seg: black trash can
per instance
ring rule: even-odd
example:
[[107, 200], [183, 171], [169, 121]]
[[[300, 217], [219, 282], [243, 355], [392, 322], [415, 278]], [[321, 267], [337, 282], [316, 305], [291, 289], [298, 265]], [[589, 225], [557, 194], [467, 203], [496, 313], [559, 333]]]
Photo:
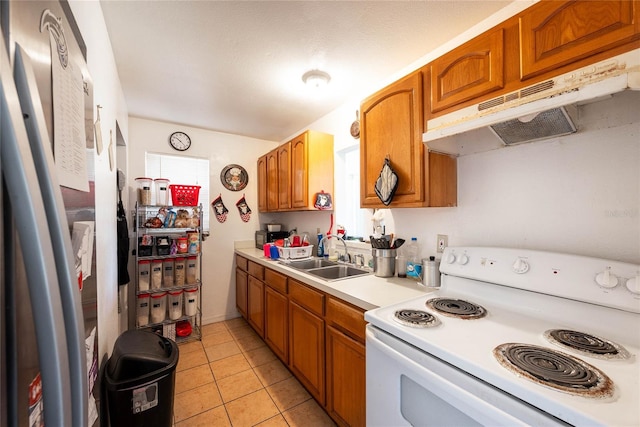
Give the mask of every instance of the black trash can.
[[158, 427], [163, 426], [172, 427], [172, 422], [175, 379], [175, 371], [179, 356], [178, 346], [174, 341], [149, 331], [139, 330], [131, 330], [123, 333], [116, 340], [113, 351], [105, 369], [105, 386], [110, 426], [151, 426]]

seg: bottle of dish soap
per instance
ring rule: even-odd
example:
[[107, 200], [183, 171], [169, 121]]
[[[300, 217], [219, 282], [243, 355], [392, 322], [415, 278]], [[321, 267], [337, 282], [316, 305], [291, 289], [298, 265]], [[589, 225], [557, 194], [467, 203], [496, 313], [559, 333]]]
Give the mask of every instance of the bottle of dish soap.
[[321, 233], [319, 228], [317, 228], [317, 235], [318, 243], [316, 255], [319, 257], [323, 257], [324, 255], [324, 250], [322, 241], [323, 239], [323, 234]]
[[422, 271], [422, 266], [420, 258], [420, 248], [416, 237], [412, 237], [410, 242], [407, 245], [405, 251], [407, 259], [406, 276], [415, 279], [420, 280]]

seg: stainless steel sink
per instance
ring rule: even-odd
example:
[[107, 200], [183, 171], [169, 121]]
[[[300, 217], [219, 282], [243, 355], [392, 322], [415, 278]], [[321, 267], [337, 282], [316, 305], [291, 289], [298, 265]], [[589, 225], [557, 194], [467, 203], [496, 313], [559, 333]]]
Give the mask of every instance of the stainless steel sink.
[[361, 269], [346, 265], [335, 265], [326, 267], [306, 270], [305, 272], [313, 275], [328, 281], [332, 281], [339, 280], [370, 274], [368, 270]]
[[333, 266], [337, 266], [338, 264], [337, 262], [329, 261], [322, 258], [310, 258], [312, 259], [296, 260], [298, 261], [281, 262], [281, 264], [297, 269], [302, 270], [307, 270], [324, 267]]

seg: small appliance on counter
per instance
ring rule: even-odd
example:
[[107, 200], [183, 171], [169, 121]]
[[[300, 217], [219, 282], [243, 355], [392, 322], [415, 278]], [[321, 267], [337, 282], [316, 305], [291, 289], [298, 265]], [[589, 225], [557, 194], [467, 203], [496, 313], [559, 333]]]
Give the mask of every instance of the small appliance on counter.
[[279, 239], [283, 239], [289, 237], [289, 231], [275, 231], [257, 230], [255, 233], [255, 243], [257, 249], [263, 249], [263, 245], [266, 243], [271, 243]]

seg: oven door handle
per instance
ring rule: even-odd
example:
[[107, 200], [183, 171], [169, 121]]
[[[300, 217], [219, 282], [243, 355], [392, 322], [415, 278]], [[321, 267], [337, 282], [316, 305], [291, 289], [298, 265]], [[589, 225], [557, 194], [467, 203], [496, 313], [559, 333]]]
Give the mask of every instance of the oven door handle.
[[[369, 325], [366, 330], [366, 346], [381, 352], [390, 359], [395, 360], [402, 366], [405, 375], [446, 402], [460, 410], [483, 425], [502, 426], [527, 426], [528, 424], [462, 388], [453, 382], [446, 379], [386, 344], [378, 338], [377, 334], [385, 332], [373, 331]], [[454, 370], [464, 378], [473, 382], [482, 380], [472, 379], [466, 374], [438, 359], [438, 363], [440, 363], [448, 369]], [[429, 354], [429, 358], [436, 358]], [[393, 341], [398, 339], [392, 336]], [[490, 418], [487, 414], [491, 414]]]

